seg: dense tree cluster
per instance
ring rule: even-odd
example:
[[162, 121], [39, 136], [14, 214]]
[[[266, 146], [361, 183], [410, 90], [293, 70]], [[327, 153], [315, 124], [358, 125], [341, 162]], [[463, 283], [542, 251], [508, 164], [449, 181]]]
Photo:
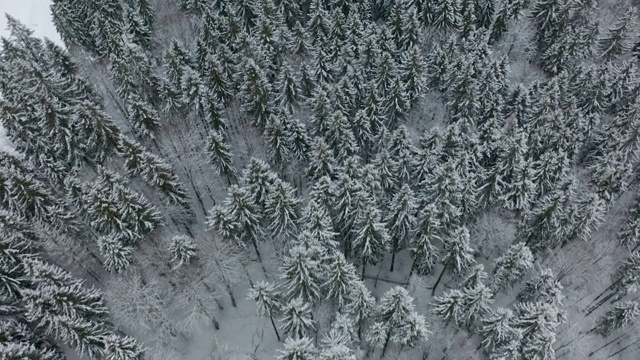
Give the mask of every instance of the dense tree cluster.
[[[544, 260], [590, 241], [614, 206], [626, 207], [627, 194], [636, 190], [640, 143], [637, 24], [634, 5], [601, 24], [596, 1], [558, 0], [299, 1], [285, 0], [202, 1], [126, 0], [53, 0], [52, 19], [67, 48], [35, 38], [27, 27], [8, 16], [10, 34], [0, 46], [0, 115], [11, 149], [0, 152], [0, 313], [8, 321], [0, 326], [0, 354], [9, 358], [62, 359], [61, 347], [70, 347], [91, 358], [132, 359], [146, 356], [137, 341], [116, 331], [99, 287], [111, 288], [120, 298], [105, 296], [119, 311], [124, 333], [146, 326], [165, 347], [184, 330], [206, 317], [219, 329], [216, 313], [225, 309], [220, 292], [238, 308], [236, 286], [246, 280], [259, 317], [267, 317], [281, 346], [278, 359], [354, 359], [369, 356], [429, 356], [426, 347], [434, 322], [469, 332], [490, 359], [554, 359], [561, 327], [568, 319], [563, 303], [566, 271]], [[624, 330], [640, 313], [632, 296], [640, 286], [640, 206], [636, 198], [616, 239], [631, 252], [616, 266], [611, 285], [591, 302], [585, 316], [611, 301], [588, 336]], [[488, 214], [514, 227], [514, 236], [490, 253], [478, 237], [479, 218]], [[424, 294], [410, 293], [410, 281], [434, 281]], [[72, 265], [61, 254], [67, 248], [81, 259]], [[173, 310], [185, 318], [176, 326], [170, 318]], [[128, 308], [126, 299], [145, 302], [145, 306]], [[395, 285], [378, 294], [379, 280]]]

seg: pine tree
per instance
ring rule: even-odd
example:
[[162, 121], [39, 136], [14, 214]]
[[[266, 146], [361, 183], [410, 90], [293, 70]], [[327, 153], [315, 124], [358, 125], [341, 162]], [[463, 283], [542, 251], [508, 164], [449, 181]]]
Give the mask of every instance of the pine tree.
[[309, 249], [299, 245], [291, 248], [286, 256], [280, 269], [283, 285], [287, 290], [286, 294], [289, 299], [297, 298], [313, 304], [320, 296], [320, 292], [322, 284], [323, 269], [318, 259], [314, 259], [313, 249]]
[[391, 201], [386, 219], [387, 228], [388, 228], [392, 243], [391, 248], [392, 254], [392, 258], [390, 271], [393, 271], [396, 253], [412, 242], [411, 237], [415, 228], [417, 220], [415, 216], [417, 205], [414, 201], [414, 193], [406, 183], [398, 192]]
[[636, 203], [631, 209], [629, 213], [629, 217], [626, 224], [622, 230], [618, 234], [618, 240], [623, 244], [630, 248], [636, 245], [640, 240], [640, 203], [636, 202]]
[[[386, 333], [384, 337], [383, 348], [382, 352], [385, 353], [389, 340], [393, 339], [402, 341], [413, 340], [417, 340], [421, 338], [426, 340], [427, 332], [426, 326], [422, 326], [424, 318], [417, 314], [413, 303], [414, 299], [409, 294], [403, 287], [397, 286], [386, 292], [380, 300], [377, 311], [378, 324], [382, 324], [381, 329], [385, 329]], [[407, 334], [405, 326], [411, 327], [415, 325], [414, 330], [419, 327], [418, 334]], [[418, 338], [410, 339], [412, 335], [417, 335]], [[410, 323], [413, 317], [413, 324]], [[409, 335], [407, 339], [406, 335]]]
[[227, 178], [229, 183], [236, 178], [236, 170], [233, 164], [233, 156], [231, 152], [231, 147], [224, 139], [223, 133], [212, 129], [209, 133], [207, 151], [209, 156], [209, 160], [218, 174], [223, 175]]
[[608, 34], [598, 42], [599, 48], [602, 53], [601, 55], [606, 61], [610, 61], [624, 54], [630, 50], [632, 45], [630, 32], [635, 26], [636, 15], [633, 8], [629, 8], [617, 21], [612, 27], [608, 29]]
[[502, 348], [509, 348], [514, 345], [519, 346], [522, 336], [521, 332], [514, 326], [514, 313], [509, 309], [503, 308], [499, 308], [493, 311], [489, 311], [481, 320], [479, 331], [483, 339], [482, 344], [491, 354], [500, 353]]
[[454, 289], [447, 292], [442, 296], [433, 298], [434, 300], [432, 312], [437, 316], [447, 323], [453, 322], [457, 327], [464, 323], [464, 295], [462, 291]]
[[592, 331], [597, 333], [604, 337], [608, 337], [615, 330], [621, 329], [625, 327], [636, 318], [640, 315], [640, 308], [637, 302], [632, 301], [616, 302], [611, 309], [599, 319], [597, 325]]
[[283, 318], [281, 319], [284, 324], [283, 329], [288, 336], [295, 338], [302, 338], [308, 335], [308, 332], [315, 329], [309, 304], [305, 302], [300, 298], [294, 298], [288, 302], [288, 304], [284, 305], [282, 309]]
[[534, 258], [533, 255], [528, 247], [521, 242], [510, 247], [504, 255], [495, 260], [494, 265], [492, 283], [493, 288], [495, 291], [513, 286], [518, 281], [525, 275], [527, 271], [533, 267]]
[[149, 50], [152, 35], [152, 31], [150, 27], [148, 27], [140, 13], [135, 9], [130, 6], [125, 5], [124, 10], [124, 16], [126, 33], [131, 36], [134, 42], [144, 48]]
[[100, 251], [105, 260], [104, 263], [105, 268], [109, 271], [114, 271], [119, 272], [125, 270], [130, 264], [133, 251], [132, 247], [128, 246], [121, 240], [112, 236], [103, 236], [98, 239], [98, 243]]
[[135, 94], [130, 94], [127, 100], [127, 110], [129, 114], [129, 121], [135, 132], [143, 136], [153, 138], [153, 134], [158, 128], [160, 124], [157, 112], [147, 103], [143, 101]]
[[289, 64], [285, 65], [280, 73], [279, 77], [275, 86], [278, 92], [276, 102], [280, 108], [286, 108], [290, 113], [298, 106], [300, 99], [298, 85], [300, 82], [295, 76], [293, 68]]
[[429, 7], [425, 7], [425, 14], [429, 12], [427, 19], [428, 24], [438, 29], [451, 30], [457, 29], [460, 25], [461, 21], [460, 15], [461, 11], [459, 1], [455, 0], [439, 0], [431, 2]]
[[298, 225], [300, 200], [294, 196], [295, 190], [286, 182], [280, 180], [275, 182], [265, 203], [265, 212], [267, 219], [270, 223], [269, 228], [274, 237], [280, 236], [289, 237], [297, 233]]
[[169, 245], [169, 250], [173, 256], [171, 262], [174, 263], [174, 267], [178, 268], [188, 264], [197, 254], [197, 248], [192, 238], [188, 236], [184, 235], [176, 235], [171, 238]]
[[286, 115], [282, 114], [278, 115], [270, 114], [267, 120], [264, 133], [269, 157], [274, 163], [280, 166], [289, 162], [291, 155], [291, 151], [290, 136], [281, 117]]
[[384, 253], [389, 247], [390, 238], [382, 220], [379, 210], [371, 204], [365, 205], [361, 215], [358, 219], [354, 231], [355, 235], [353, 241], [353, 247], [363, 264], [363, 275], [366, 264], [375, 264], [380, 261]]
[[259, 316], [269, 316], [272, 325], [278, 341], [282, 341], [280, 335], [273, 319], [273, 316], [279, 312], [281, 307], [279, 300], [280, 294], [275, 285], [264, 281], [259, 281], [249, 291], [247, 297], [257, 303], [257, 311]]
[[347, 313], [353, 316], [358, 328], [358, 336], [361, 340], [363, 326], [373, 311], [375, 306], [375, 300], [363, 281], [356, 281], [349, 288], [347, 308]]
[[307, 337], [302, 337], [300, 338], [286, 338], [284, 345], [284, 349], [279, 351], [281, 354], [277, 356], [277, 360], [311, 360], [316, 359], [317, 350], [310, 339]]
[[522, 350], [522, 355], [528, 358], [550, 359], [554, 358], [552, 345], [555, 341], [555, 330], [561, 324], [564, 319], [564, 315], [562, 311], [558, 309], [556, 304], [524, 302], [516, 304], [515, 309], [516, 318], [514, 324], [523, 333]]
[[476, 262], [472, 254], [473, 250], [469, 244], [470, 239], [469, 232], [466, 227], [461, 226], [451, 232], [443, 241], [443, 248], [441, 260], [444, 266], [433, 288], [432, 293], [433, 295], [444, 273], [448, 270], [452, 271], [454, 275], [460, 277]]
[[271, 112], [271, 106], [272, 90], [265, 73], [252, 59], [247, 59], [243, 66], [243, 71], [241, 72], [240, 91], [239, 96], [244, 110], [253, 120], [253, 124], [260, 130], [264, 130], [267, 119]]
[[519, 293], [517, 297], [518, 301], [531, 303], [536, 302], [554, 304], [561, 304], [562, 300], [564, 297], [562, 293], [563, 286], [560, 283], [555, 277], [550, 269], [543, 269], [536, 277], [526, 282], [524, 286]]
[[359, 279], [355, 267], [344, 259], [344, 255], [337, 251], [334, 251], [329, 257], [329, 262], [327, 266], [327, 279], [323, 284], [323, 288], [326, 289], [328, 298], [336, 301], [339, 308], [341, 308], [349, 303], [349, 297], [351, 288]]
[[617, 280], [614, 286], [614, 291], [619, 299], [623, 297], [630, 292], [636, 292], [640, 284], [640, 251], [633, 251], [627, 258], [618, 269], [616, 275]]
[[123, 157], [125, 161], [124, 166], [128, 176], [139, 176], [149, 185], [155, 187], [172, 203], [181, 205], [188, 208], [189, 195], [185, 186], [179, 179], [170, 166], [160, 157], [147, 151], [137, 143], [123, 137], [121, 137], [117, 149], [118, 154]]

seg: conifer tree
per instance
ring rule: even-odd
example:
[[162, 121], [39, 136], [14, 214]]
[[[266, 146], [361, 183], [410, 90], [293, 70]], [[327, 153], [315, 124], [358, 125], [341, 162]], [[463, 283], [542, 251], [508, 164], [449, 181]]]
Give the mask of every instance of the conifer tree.
[[281, 354], [277, 356], [277, 360], [311, 360], [316, 359], [317, 348], [313, 344], [310, 338], [306, 337], [295, 337], [291, 338], [287, 338], [285, 341], [283, 350], [278, 350]]
[[393, 271], [396, 253], [408, 245], [413, 242], [411, 238], [417, 222], [415, 214], [418, 205], [414, 201], [414, 193], [406, 183], [398, 192], [391, 201], [386, 219], [387, 229], [388, 227], [392, 245], [391, 243], [392, 258], [390, 271]]
[[256, 211], [260, 214], [264, 213], [265, 206], [271, 190], [273, 186], [279, 178], [275, 172], [273, 172], [268, 164], [262, 160], [252, 157], [243, 171], [241, 182], [246, 188], [254, 206], [256, 206]]
[[600, 39], [598, 44], [601, 52], [601, 56], [607, 61], [610, 61], [629, 51], [632, 47], [630, 30], [635, 26], [636, 15], [633, 8], [629, 8], [617, 21], [612, 27], [608, 29], [608, 33], [604, 38]]
[[363, 326], [373, 311], [375, 306], [375, 300], [363, 281], [356, 281], [350, 288], [348, 295], [347, 312], [354, 317], [358, 330], [358, 336], [361, 340]]
[[359, 279], [355, 268], [353, 265], [346, 261], [343, 254], [335, 250], [329, 257], [329, 262], [327, 266], [327, 279], [323, 285], [323, 287], [327, 292], [327, 297], [337, 302], [339, 309], [350, 303], [349, 299], [351, 288]]
[[249, 291], [247, 297], [256, 302], [258, 314], [260, 316], [269, 316], [272, 325], [278, 341], [282, 341], [280, 335], [273, 319], [273, 316], [280, 312], [281, 305], [279, 301], [280, 294], [275, 285], [264, 281], [259, 281]]
[[282, 307], [282, 312], [283, 316], [281, 320], [284, 324], [283, 329], [288, 336], [295, 338], [305, 338], [311, 330], [315, 330], [314, 321], [313, 321], [309, 303], [304, 302], [301, 298], [294, 298]]
[[177, 269], [178, 268], [188, 264], [197, 254], [197, 248], [192, 238], [188, 236], [184, 235], [176, 235], [171, 238], [169, 245], [169, 250], [173, 256], [171, 261]]
[[519, 293], [517, 297], [518, 300], [524, 303], [528, 302], [531, 303], [537, 302], [541, 303], [560, 304], [564, 296], [563, 296], [562, 291], [563, 287], [555, 277], [550, 269], [543, 269], [536, 277], [526, 282], [524, 286]]
[[616, 277], [617, 279], [614, 285], [614, 291], [617, 295], [618, 300], [631, 292], [636, 292], [640, 284], [640, 252], [635, 251], [630, 253], [627, 258], [618, 269], [616, 273]]
[[438, 0], [430, 3], [430, 6], [425, 6], [425, 13], [429, 12], [427, 19], [428, 24], [438, 29], [449, 30], [455, 30], [460, 26], [461, 20], [460, 15], [461, 11], [459, 2], [455, 0]]
[[637, 302], [632, 301], [616, 302], [611, 309], [599, 319], [597, 325], [592, 331], [597, 333], [604, 337], [607, 337], [615, 330], [621, 329], [625, 327], [636, 318], [640, 315], [640, 308]]
[[322, 284], [322, 277], [324, 273], [319, 260], [314, 258], [313, 250], [300, 245], [291, 248], [280, 269], [283, 285], [287, 290], [286, 294], [289, 299], [297, 298], [308, 303], [312, 303], [319, 298]]
[[135, 132], [145, 137], [149, 137], [153, 138], [153, 133], [156, 131], [160, 124], [157, 112], [147, 103], [143, 101], [135, 94], [131, 94], [127, 99], [127, 110], [129, 114], [129, 121]]
[[382, 220], [379, 210], [371, 204], [367, 204], [359, 218], [354, 229], [355, 235], [353, 241], [353, 247], [357, 255], [361, 260], [363, 265], [363, 275], [366, 264], [377, 264], [386, 250], [388, 250], [390, 241], [388, 233]]
[[520, 343], [522, 336], [521, 332], [515, 327], [515, 321], [513, 312], [509, 309], [503, 308], [499, 308], [493, 311], [489, 311], [481, 320], [479, 331], [483, 338], [482, 343], [484, 348], [488, 350], [490, 354], [500, 354], [504, 348], [510, 348], [514, 346], [518, 347]]
[[231, 151], [231, 147], [224, 139], [223, 135], [220, 131], [212, 130], [209, 133], [207, 150], [210, 162], [218, 174], [223, 175], [227, 178], [229, 183], [236, 178], [236, 170], [233, 164], [233, 157]]
[[432, 290], [433, 295], [444, 273], [448, 270], [452, 271], [454, 275], [459, 277], [465, 273], [475, 262], [472, 254], [473, 250], [469, 245], [470, 238], [469, 233], [466, 227], [461, 226], [451, 232], [443, 241], [443, 250], [441, 260], [444, 266]]
[[277, 237], [281, 236], [290, 237], [297, 233], [298, 225], [298, 221], [300, 217], [300, 200], [295, 195], [295, 190], [285, 181], [279, 180], [275, 182], [265, 203], [265, 213], [266, 217], [269, 222], [269, 228], [272, 234]]
[[263, 130], [271, 110], [272, 89], [265, 73], [252, 59], [247, 59], [242, 67], [239, 98], [240, 98], [243, 108], [253, 121], [253, 123], [259, 130]]
[[426, 340], [427, 332], [426, 326], [422, 326], [424, 319], [417, 315], [413, 302], [413, 298], [409, 294], [406, 289], [396, 286], [386, 292], [380, 300], [377, 310], [377, 323], [380, 328], [386, 330], [384, 337], [382, 354], [383, 352], [383, 357], [390, 339], [402, 340], [403, 335], [407, 335], [400, 333], [404, 330], [403, 326], [412, 326], [409, 320], [413, 317], [415, 321], [414, 324], [421, 329], [417, 331], [419, 336]]
[[495, 260], [494, 265], [492, 283], [492, 285], [495, 291], [512, 286], [524, 276], [527, 270], [532, 269], [534, 260], [533, 255], [527, 246], [522, 243], [518, 243], [510, 247], [504, 255]]
[[125, 159], [124, 167], [129, 176], [139, 176], [149, 185], [157, 188], [172, 203], [188, 207], [189, 196], [185, 186], [167, 163], [158, 156], [147, 151], [137, 143], [123, 137], [121, 137], [117, 148], [117, 153]]
[[270, 114], [266, 122], [264, 135], [268, 148], [268, 155], [273, 162], [279, 166], [283, 166], [291, 159], [291, 146], [290, 142], [291, 138], [285, 126], [285, 122], [280, 118], [287, 115], [282, 114], [278, 115]]
[[114, 271], [119, 272], [125, 270], [129, 265], [131, 261], [133, 251], [132, 247], [127, 245], [121, 240], [113, 236], [103, 236], [98, 239], [98, 243], [100, 252], [105, 259], [104, 264], [105, 268], [109, 271]]

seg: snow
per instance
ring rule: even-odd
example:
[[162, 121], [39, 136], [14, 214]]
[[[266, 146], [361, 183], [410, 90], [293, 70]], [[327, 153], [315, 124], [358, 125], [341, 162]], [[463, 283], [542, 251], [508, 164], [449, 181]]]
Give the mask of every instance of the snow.
[[50, 9], [51, 0], [0, 0], [0, 14], [3, 14], [0, 18], [0, 36], [4, 36], [8, 35], [5, 13], [18, 19], [28, 27], [34, 31], [34, 35], [38, 37], [46, 37], [58, 44], [63, 45], [62, 41], [53, 24]]

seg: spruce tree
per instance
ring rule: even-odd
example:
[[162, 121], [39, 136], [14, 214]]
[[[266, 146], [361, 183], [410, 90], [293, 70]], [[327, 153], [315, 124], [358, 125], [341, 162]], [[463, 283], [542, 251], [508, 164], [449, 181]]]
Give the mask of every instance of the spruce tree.
[[277, 237], [281, 236], [290, 237], [297, 233], [298, 225], [298, 221], [300, 217], [300, 201], [295, 195], [295, 190], [285, 181], [279, 180], [275, 182], [265, 203], [265, 210], [266, 220], [269, 221], [269, 228], [273, 236]]
[[236, 170], [233, 164], [233, 155], [231, 152], [231, 147], [225, 140], [223, 135], [220, 131], [212, 130], [209, 133], [207, 151], [210, 163], [211, 163], [217, 173], [226, 177], [229, 183], [236, 178]]
[[362, 213], [357, 220], [354, 230], [353, 248], [356, 253], [357, 258], [361, 259], [363, 267], [363, 275], [366, 264], [375, 264], [380, 261], [384, 253], [389, 247], [390, 238], [381, 217], [380, 212], [373, 204], [366, 204]]
[[284, 345], [284, 349], [278, 351], [281, 353], [277, 357], [278, 360], [312, 360], [316, 359], [317, 348], [313, 344], [310, 338], [306, 337], [295, 337], [291, 338], [286, 338]]
[[131, 261], [133, 250], [131, 246], [126, 245], [124, 241], [114, 236], [103, 236], [98, 239], [98, 244], [101, 255], [104, 257], [104, 265], [107, 270], [119, 272], [127, 269]]
[[283, 329], [288, 336], [295, 338], [302, 338], [308, 335], [311, 330], [315, 330], [314, 321], [313, 321], [309, 303], [304, 302], [301, 298], [294, 298], [282, 307], [282, 321], [284, 324]]
[[616, 281], [614, 285], [614, 291], [617, 295], [618, 300], [631, 292], [636, 292], [640, 284], [640, 251], [635, 251], [630, 253], [627, 258], [618, 269], [616, 273]]
[[615, 330], [621, 329], [625, 327], [636, 318], [640, 315], [640, 308], [637, 302], [632, 301], [616, 302], [612, 308], [599, 319], [597, 325], [592, 331], [597, 333], [604, 337], [608, 337]]
[[432, 290], [433, 295], [442, 277], [447, 270], [452, 271], [454, 275], [460, 277], [476, 262], [472, 254], [473, 250], [469, 245], [470, 238], [468, 228], [461, 226], [450, 233], [447, 237], [443, 239], [443, 248], [441, 260], [444, 266]]
[[192, 238], [188, 236], [184, 235], [174, 235], [170, 240], [169, 246], [169, 250], [172, 255], [171, 261], [174, 265], [175, 268], [178, 268], [188, 264], [197, 254], [197, 248]]
[[253, 286], [249, 291], [247, 297], [257, 303], [257, 311], [259, 316], [269, 316], [272, 325], [278, 341], [282, 341], [280, 335], [274, 321], [273, 316], [279, 313], [281, 306], [279, 301], [280, 294], [275, 285], [264, 281], [260, 281]]
[[363, 326], [373, 311], [375, 306], [375, 300], [363, 281], [356, 281], [350, 288], [348, 295], [347, 312], [353, 316], [358, 328], [358, 336], [361, 340]]
[[510, 247], [505, 254], [495, 260], [494, 265], [492, 283], [493, 289], [497, 291], [501, 289], [511, 287], [525, 275], [527, 271], [533, 267], [534, 258], [533, 255], [528, 247], [521, 242]]
[[327, 265], [327, 279], [323, 285], [323, 288], [326, 289], [328, 298], [336, 301], [339, 308], [349, 304], [350, 302], [349, 297], [351, 292], [351, 288], [356, 282], [360, 281], [355, 268], [353, 265], [346, 261], [343, 254], [335, 250], [329, 257], [329, 262]]
[[289, 299], [296, 298], [309, 303], [314, 303], [320, 296], [322, 281], [321, 277], [324, 273], [322, 266], [318, 260], [314, 258], [313, 250], [300, 245], [296, 245], [290, 249], [280, 268], [281, 276], [283, 280], [283, 286], [287, 289], [286, 294]]
[[514, 346], [519, 346], [522, 336], [521, 332], [513, 325], [515, 320], [513, 312], [509, 309], [503, 308], [499, 308], [488, 312], [481, 320], [481, 324], [479, 328], [479, 332], [483, 338], [482, 343], [484, 347], [491, 354], [498, 354], [502, 352], [501, 349], [508, 348]]
[[390, 271], [393, 272], [396, 253], [409, 245], [412, 241], [412, 237], [417, 221], [415, 216], [417, 205], [414, 200], [414, 193], [406, 183], [393, 198], [389, 206], [388, 214], [386, 218], [386, 222], [392, 243], [391, 246], [392, 257]]
[[609, 29], [607, 34], [604, 38], [600, 39], [598, 44], [601, 52], [601, 56], [607, 61], [610, 61], [624, 54], [630, 50], [632, 45], [631, 40], [632, 35], [630, 33], [631, 29], [635, 26], [636, 15], [633, 8], [629, 8], [622, 16], [618, 18], [615, 24]]

